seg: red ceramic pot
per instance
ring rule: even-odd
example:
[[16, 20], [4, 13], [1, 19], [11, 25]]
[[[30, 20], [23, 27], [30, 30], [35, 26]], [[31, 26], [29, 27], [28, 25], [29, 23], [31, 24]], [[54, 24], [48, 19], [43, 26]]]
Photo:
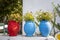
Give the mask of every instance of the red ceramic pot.
[[9, 36], [17, 36], [19, 31], [20, 31], [20, 27], [19, 22], [13, 21], [15, 20], [11, 20], [9, 21], [8, 22], [8, 32]]

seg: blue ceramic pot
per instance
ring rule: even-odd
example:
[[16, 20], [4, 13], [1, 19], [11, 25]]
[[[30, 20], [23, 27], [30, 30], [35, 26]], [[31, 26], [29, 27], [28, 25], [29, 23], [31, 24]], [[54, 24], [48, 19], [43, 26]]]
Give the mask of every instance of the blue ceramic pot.
[[26, 36], [33, 36], [33, 34], [35, 31], [35, 23], [31, 21], [27, 21], [26, 23], [25, 21], [24, 30], [26, 34]]
[[50, 34], [52, 27], [52, 25], [50, 24], [51, 23], [45, 20], [42, 20], [40, 23], [39, 27], [39, 31], [40, 31], [42, 36], [45, 37], [46, 37]]

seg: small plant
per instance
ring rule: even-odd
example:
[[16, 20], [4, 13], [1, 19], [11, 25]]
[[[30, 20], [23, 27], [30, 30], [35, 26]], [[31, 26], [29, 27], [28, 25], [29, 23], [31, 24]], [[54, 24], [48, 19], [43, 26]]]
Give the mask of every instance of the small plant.
[[27, 21], [34, 21], [34, 15], [33, 17], [32, 12], [27, 12], [24, 16], [24, 20]]
[[22, 20], [22, 16], [18, 13], [10, 13], [12, 14], [8, 15], [8, 20], [13, 20], [19, 22], [23, 21]]
[[38, 21], [45, 20], [51, 21], [53, 17], [51, 13], [49, 12], [39, 12], [38, 14], [37, 12], [37, 17], [36, 17]]

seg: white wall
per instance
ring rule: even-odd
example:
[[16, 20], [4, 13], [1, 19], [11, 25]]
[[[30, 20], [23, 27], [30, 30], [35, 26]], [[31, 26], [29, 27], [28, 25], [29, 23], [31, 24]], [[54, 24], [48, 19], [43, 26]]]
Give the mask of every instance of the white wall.
[[45, 11], [52, 11], [53, 10], [52, 7], [52, 2], [56, 3], [55, 4], [60, 2], [60, 0], [23, 0], [23, 13], [24, 13], [28, 11], [36, 12], [34, 11], [39, 10], [41, 9]]

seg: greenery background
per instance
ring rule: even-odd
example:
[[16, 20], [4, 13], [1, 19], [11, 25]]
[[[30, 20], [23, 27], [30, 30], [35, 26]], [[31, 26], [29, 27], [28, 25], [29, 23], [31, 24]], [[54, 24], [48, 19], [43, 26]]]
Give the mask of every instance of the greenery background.
[[[16, 13], [16, 12], [20, 14], [22, 17], [22, 0], [0, 0], [0, 23], [4, 23], [7, 24], [8, 22], [8, 16], [12, 13]], [[22, 22], [20, 22], [21, 26], [22, 28]], [[20, 35], [22, 32], [21, 33], [22, 29], [21, 28]], [[3, 30], [2, 29], [2, 31], [3, 31]], [[7, 31], [7, 30], [6, 29], [6, 31]]]
[[6, 16], [12, 13], [17, 12], [21, 15], [22, 15], [22, 0], [0, 0], [0, 22], [5, 22], [6, 19], [4, 19], [5, 17]]

